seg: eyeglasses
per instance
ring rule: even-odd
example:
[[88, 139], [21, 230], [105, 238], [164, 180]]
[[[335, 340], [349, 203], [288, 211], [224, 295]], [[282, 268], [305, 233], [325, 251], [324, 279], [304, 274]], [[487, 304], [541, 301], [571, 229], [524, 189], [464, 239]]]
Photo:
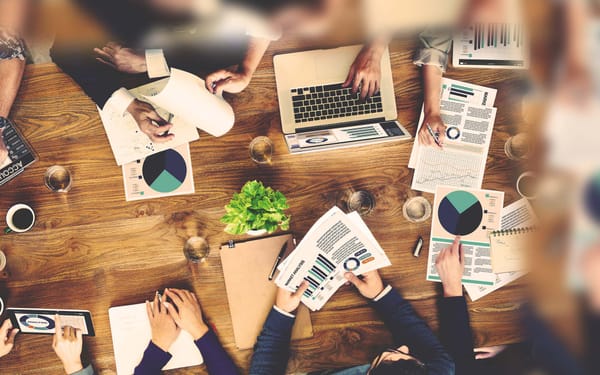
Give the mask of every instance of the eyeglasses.
[[389, 348], [379, 354], [373, 361], [366, 375], [370, 375], [372, 370], [377, 369], [382, 363], [387, 362], [385, 354], [401, 354], [410, 358], [408, 360], [415, 361], [417, 365], [422, 368], [425, 368], [425, 364], [410, 354], [401, 350], [393, 348]]

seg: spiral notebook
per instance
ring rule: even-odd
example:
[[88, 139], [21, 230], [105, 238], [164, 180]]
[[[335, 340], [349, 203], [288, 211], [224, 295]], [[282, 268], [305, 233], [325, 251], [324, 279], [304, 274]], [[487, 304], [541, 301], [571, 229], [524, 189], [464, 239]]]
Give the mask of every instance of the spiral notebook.
[[525, 269], [525, 255], [529, 244], [530, 236], [536, 229], [535, 227], [518, 228], [495, 231], [490, 233], [491, 260], [493, 272], [498, 273], [521, 271]]

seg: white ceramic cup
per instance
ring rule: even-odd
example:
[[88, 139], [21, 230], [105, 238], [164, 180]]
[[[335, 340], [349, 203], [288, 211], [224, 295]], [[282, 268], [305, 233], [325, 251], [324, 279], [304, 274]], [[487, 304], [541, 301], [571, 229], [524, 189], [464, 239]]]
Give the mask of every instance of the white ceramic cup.
[[4, 311], [4, 302], [2, 298], [0, 296], [0, 315], [2, 315]]
[[[19, 203], [11, 207], [6, 214], [7, 232], [23, 233], [28, 231], [34, 226], [36, 218], [34, 210], [29, 206], [23, 203]], [[16, 212], [23, 209], [30, 211], [33, 216], [33, 219], [31, 223], [27, 228], [23, 229], [16, 226], [13, 222], [13, 218]]]

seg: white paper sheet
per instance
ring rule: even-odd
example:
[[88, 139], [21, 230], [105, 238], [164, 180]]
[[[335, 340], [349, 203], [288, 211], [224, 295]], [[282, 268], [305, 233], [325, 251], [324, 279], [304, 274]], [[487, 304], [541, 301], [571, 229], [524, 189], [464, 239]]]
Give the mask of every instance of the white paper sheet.
[[362, 219], [357, 213], [346, 214], [335, 206], [316, 222], [296, 248], [280, 266], [280, 272], [275, 282], [280, 287], [295, 291], [304, 279], [310, 283], [309, 290], [302, 296], [302, 302], [313, 311], [318, 311], [347, 280], [343, 277], [345, 272], [353, 272], [357, 275], [391, 265], [390, 261]]
[[[438, 186], [434, 201], [426, 280], [441, 282], [435, 266], [437, 255], [445, 248], [452, 244], [456, 236], [462, 232], [461, 243], [465, 258], [465, 268], [462, 280], [463, 284], [488, 285], [493, 285], [496, 277], [492, 270], [489, 237], [489, 231], [500, 229], [501, 223], [501, 215], [504, 197], [504, 192], [488, 190], [466, 189], [456, 189], [452, 187]], [[472, 230], [466, 234], [466, 229]]]
[[175, 115], [175, 118], [181, 118], [184, 122], [192, 125], [214, 136], [219, 137], [227, 133], [234, 125], [235, 118], [232, 107], [220, 96], [215, 95], [211, 93], [206, 89], [204, 80], [194, 75], [178, 69], [172, 69], [171, 76], [163, 90], [156, 94], [152, 95], [145, 95], [145, 98], [158, 106], [166, 109]]
[[[502, 212], [502, 220], [501, 229], [503, 230], [519, 228], [533, 226], [537, 224], [537, 218], [532, 208], [527, 199], [523, 198], [504, 208]], [[509, 272], [505, 273], [496, 274], [496, 279], [493, 286], [475, 285], [470, 285], [466, 284], [465, 288], [472, 301], [475, 301], [510, 283], [524, 275], [526, 272]]]
[[[117, 373], [119, 375], [129, 375], [133, 374], [135, 367], [139, 364], [148, 345], [151, 340], [151, 330], [145, 303], [126, 306], [109, 308], [109, 318], [114, 350]], [[195, 344], [191, 335], [185, 331], [181, 331], [180, 335], [169, 350], [172, 355], [171, 359], [163, 369], [166, 370], [194, 366], [202, 364], [203, 360], [202, 356]]]

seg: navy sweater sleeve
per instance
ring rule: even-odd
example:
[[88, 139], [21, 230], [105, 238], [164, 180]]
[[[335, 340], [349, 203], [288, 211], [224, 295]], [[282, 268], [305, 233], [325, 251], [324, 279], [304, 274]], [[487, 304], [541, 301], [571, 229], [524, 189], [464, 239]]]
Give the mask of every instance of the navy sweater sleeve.
[[440, 335], [442, 341], [455, 363], [456, 374], [461, 375], [465, 375], [478, 374], [477, 368], [477, 364], [474, 353], [474, 344], [466, 300], [464, 296], [444, 298], [439, 303]]
[[391, 332], [396, 345], [404, 345], [408, 346], [411, 353], [421, 361], [426, 364], [429, 375], [450, 375], [454, 374], [454, 364], [451, 358], [437, 338], [427, 325], [415, 312], [409, 303], [393, 288], [390, 292], [378, 301], [373, 303], [375, 308], [382, 317], [388, 328]]
[[134, 369], [134, 375], [146, 375], [161, 374], [161, 370], [169, 361], [173, 356], [169, 353], [164, 351], [157, 346], [151, 341], [148, 346], [144, 353], [142, 360], [138, 366]]
[[215, 334], [211, 329], [210, 331], [199, 339], [195, 341], [195, 343], [202, 355], [209, 374], [214, 375], [237, 375], [238, 371], [235, 365], [227, 353], [226, 353]]
[[250, 371], [250, 375], [283, 375], [287, 367], [290, 351], [290, 344], [291, 334], [295, 319], [284, 315], [273, 309], [272, 309], [268, 316], [254, 349], [254, 353], [251, 364]]

